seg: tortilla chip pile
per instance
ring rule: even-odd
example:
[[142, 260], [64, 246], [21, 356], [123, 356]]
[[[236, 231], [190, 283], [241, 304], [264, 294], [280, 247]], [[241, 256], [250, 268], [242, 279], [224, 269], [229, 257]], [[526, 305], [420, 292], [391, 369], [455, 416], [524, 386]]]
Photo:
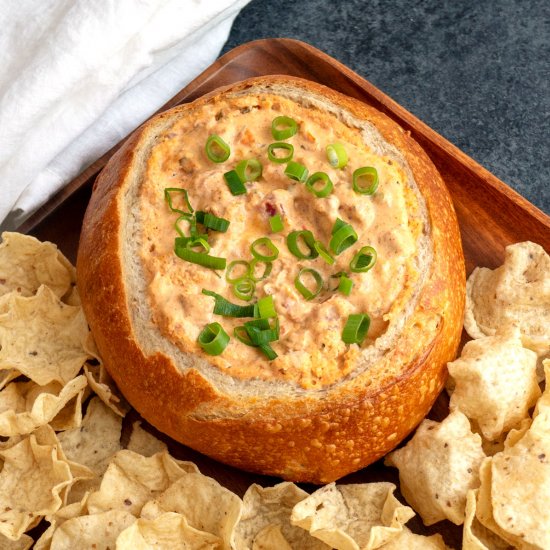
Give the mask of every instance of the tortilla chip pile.
[[[34, 549], [187, 549], [284, 550], [447, 549], [440, 534], [427, 537], [413, 533], [405, 525], [416, 513], [394, 497], [395, 485], [386, 482], [343, 485], [330, 484], [310, 494], [288, 481], [269, 488], [251, 485], [242, 499], [199, 471], [193, 463], [174, 459], [165, 445], [135, 422], [124, 449], [121, 443], [122, 420], [129, 408], [103, 367], [80, 306], [73, 267], [54, 245], [14, 233], [4, 233], [0, 252], [0, 549], [29, 549], [35, 542], [26, 533], [42, 522], [42, 533]], [[541, 361], [550, 348], [548, 326], [535, 322], [547, 316], [550, 292], [548, 260], [531, 242], [507, 253], [507, 264], [480, 277], [475, 271], [468, 284], [468, 317], [475, 340], [466, 344], [461, 358], [448, 365], [452, 378], [451, 414], [441, 423], [425, 420], [407, 445], [388, 456], [388, 463], [399, 468], [402, 494], [427, 525], [446, 519], [464, 526], [464, 548], [550, 548], [550, 389], [542, 393], [538, 383], [544, 369], [550, 377], [550, 361]], [[534, 302], [540, 311], [524, 315], [526, 302]], [[492, 296], [480, 298], [479, 284]]]
[[468, 281], [465, 328], [473, 340], [466, 343], [460, 358], [449, 364], [450, 415], [440, 423], [425, 419], [407, 445], [387, 456], [386, 463], [399, 468], [400, 488], [407, 501], [420, 515], [427, 526], [444, 519], [463, 526], [463, 548], [476, 550], [510, 548], [550, 549], [550, 383], [542, 394], [539, 382], [550, 380], [550, 361], [544, 357], [550, 353], [550, 258], [540, 246], [527, 242], [507, 247], [505, 264], [494, 271], [484, 268], [475, 269]]

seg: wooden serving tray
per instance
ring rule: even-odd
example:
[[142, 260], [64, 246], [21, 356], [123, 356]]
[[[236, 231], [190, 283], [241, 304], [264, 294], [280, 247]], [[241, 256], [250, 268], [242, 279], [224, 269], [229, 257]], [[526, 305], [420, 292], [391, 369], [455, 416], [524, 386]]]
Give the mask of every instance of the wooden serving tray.
[[[189, 102], [218, 87], [251, 77], [274, 74], [282, 74], [300, 77], [321, 83], [373, 106], [383, 112], [411, 133], [426, 151], [440, 172], [452, 196], [459, 220], [468, 274], [477, 265], [495, 267], [503, 262], [505, 245], [530, 239], [550, 251], [550, 218], [454, 146], [364, 79], [334, 59], [311, 46], [298, 41], [286, 39], [269, 39], [252, 42], [236, 48], [219, 59], [164, 106], [161, 111], [181, 103]], [[20, 230], [53, 242], [74, 262], [83, 215], [89, 199], [92, 185], [98, 173], [121, 144], [118, 144], [71, 182], [28, 220]], [[280, 480], [245, 473], [206, 458], [174, 442], [167, 441], [174, 456], [195, 461], [201, 470], [241, 496], [252, 482], [272, 486]], [[427, 530], [416, 516], [408, 525], [415, 531], [427, 534], [441, 532], [450, 546], [460, 549], [461, 529], [445, 521]], [[397, 482], [396, 470], [384, 467], [380, 462], [343, 479], [343, 483], [383, 480]], [[441, 417], [445, 410], [446, 402], [442, 395], [430, 416]], [[135, 418], [136, 413], [132, 412], [127, 422]]]

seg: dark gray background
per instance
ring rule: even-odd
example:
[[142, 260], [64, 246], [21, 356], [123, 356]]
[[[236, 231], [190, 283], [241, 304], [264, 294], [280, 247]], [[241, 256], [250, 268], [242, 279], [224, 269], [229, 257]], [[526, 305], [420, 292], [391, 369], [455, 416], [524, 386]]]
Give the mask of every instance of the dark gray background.
[[550, 214], [550, 2], [546, 0], [387, 0], [252, 0], [237, 17], [223, 53], [243, 43], [260, 38], [285, 37], [302, 40], [331, 55], [371, 82], [544, 211]]

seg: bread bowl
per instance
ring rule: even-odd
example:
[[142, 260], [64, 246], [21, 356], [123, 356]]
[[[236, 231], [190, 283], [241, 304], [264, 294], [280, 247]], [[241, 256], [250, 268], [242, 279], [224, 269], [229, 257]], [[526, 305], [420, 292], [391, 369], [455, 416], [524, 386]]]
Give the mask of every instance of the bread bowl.
[[[134, 133], [108, 163], [96, 181], [83, 224], [77, 262], [78, 287], [90, 326], [106, 367], [127, 399], [150, 423], [169, 436], [209, 456], [242, 469], [300, 481], [326, 483], [368, 465], [395, 447], [425, 416], [443, 386], [446, 362], [453, 359], [460, 339], [464, 302], [465, 272], [458, 225], [449, 194], [431, 160], [409, 134], [377, 110], [323, 86], [300, 79], [278, 76], [246, 80], [154, 117]], [[237, 303], [223, 274], [185, 261], [174, 255], [175, 217], [165, 199], [165, 188], [185, 188], [195, 211], [208, 212], [231, 221], [226, 233], [209, 232], [210, 254], [230, 260], [250, 259], [250, 242], [267, 235], [280, 253], [268, 278], [256, 283], [255, 298], [273, 294], [280, 325], [280, 339], [272, 345], [279, 357], [272, 360], [233, 337], [233, 329], [243, 322], [213, 314], [213, 297], [200, 293], [204, 288]], [[335, 186], [329, 197], [316, 198], [306, 187], [284, 175], [285, 165], [268, 160], [266, 149], [274, 140], [270, 126], [276, 116], [289, 116], [298, 122], [299, 132], [285, 141], [294, 143], [294, 161], [329, 175]], [[335, 257], [331, 266], [319, 256], [313, 260], [297, 259], [288, 248], [288, 233], [308, 229], [328, 247], [336, 217], [352, 224], [358, 236], [356, 244]], [[378, 253], [377, 264], [367, 272], [350, 275], [355, 284], [349, 297], [327, 285], [331, 274], [347, 270], [359, 246], [373, 245]], [[222, 176], [245, 158], [260, 158], [264, 172], [258, 181], [246, 183], [247, 193], [233, 197]], [[219, 322], [232, 338], [221, 355], [209, 356], [196, 341], [201, 331], [211, 322]], [[345, 344], [341, 338], [348, 314], [367, 313], [372, 317], [368, 334], [361, 344]], [[297, 269], [314, 267], [323, 280], [323, 291], [307, 301], [294, 286]], [[355, 193], [351, 181], [355, 168], [373, 164], [379, 173], [379, 187], [372, 196]], [[226, 162], [213, 162], [205, 155], [205, 141], [212, 135], [221, 135], [232, 151]], [[345, 168], [332, 168], [325, 155], [326, 145], [343, 142], [350, 158]], [[279, 234], [270, 231], [269, 217], [280, 213], [285, 227]]]

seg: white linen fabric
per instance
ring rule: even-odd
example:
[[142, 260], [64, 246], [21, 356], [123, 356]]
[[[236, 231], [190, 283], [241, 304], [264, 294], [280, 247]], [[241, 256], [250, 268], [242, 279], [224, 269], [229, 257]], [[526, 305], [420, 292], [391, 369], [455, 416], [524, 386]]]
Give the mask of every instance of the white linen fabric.
[[64, 185], [134, 129], [215, 60], [228, 36], [233, 21], [239, 11], [250, 0], [19, 0], [15, 2], [2, 2], [0, 9], [0, 185], [0, 230], [17, 228], [28, 216]]

